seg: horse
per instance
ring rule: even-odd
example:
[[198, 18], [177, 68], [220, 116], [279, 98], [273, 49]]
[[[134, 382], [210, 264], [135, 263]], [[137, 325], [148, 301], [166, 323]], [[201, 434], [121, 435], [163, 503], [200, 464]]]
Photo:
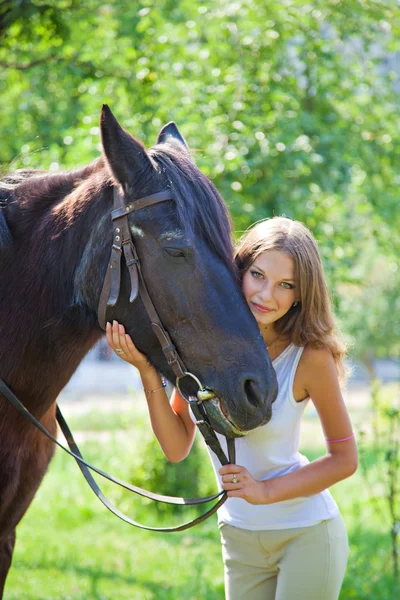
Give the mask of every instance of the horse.
[[[131, 207], [141, 198], [169, 189], [171, 199], [130, 213], [128, 221], [148, 291], [162, 322], [185, 364], [216, 396], [227, 426], [242, 433], [266, 423], [271, 417], [271, 405], [276, 395], [276, 380], [261, 334], [241, 292], [232, 257], [231, 224], [226, 206], [212, 183], [194, 164], [187, 143], [173, 122], [163, 127], [154, 146], [149, 149], [123, 129], [108, 106], [104, 104], [100, 118], [102, 154], [89, 165], [69, 171], [20, 170], [4, 176], [0, 182], [0, 376], [31, 413], [52, 435], [56, 435], [56, 399], [88, 351], [103, 335], [97, 313], [114, 235], [111, 214], [113, 193], [118, 189]], [[0, 598], [11, 563], [16, 536], [15, 529], [28, 508], [44, 476], [54, 452], [54, 444], [10, 405], [0, 392]], [[121, 292], [117, 303], [107, 311], [107, 320], [115, 319], [122, 322], [138, 348], [167, 380], [175, 384], [175, 375], [161, 348], [141, 298], [130, 301], [128, 268], [122, 268]], [[192, 393], [190, 380], [185, 391]]]

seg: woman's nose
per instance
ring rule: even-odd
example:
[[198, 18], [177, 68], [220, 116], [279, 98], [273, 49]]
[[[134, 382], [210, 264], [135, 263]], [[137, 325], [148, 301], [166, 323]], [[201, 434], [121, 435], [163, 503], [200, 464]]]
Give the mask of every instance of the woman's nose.
[[264, 301], [267, 300], [273, 300], [274, 296], [273, 291], [273, 286], [266, 282], [261, 291], [262, 298]]

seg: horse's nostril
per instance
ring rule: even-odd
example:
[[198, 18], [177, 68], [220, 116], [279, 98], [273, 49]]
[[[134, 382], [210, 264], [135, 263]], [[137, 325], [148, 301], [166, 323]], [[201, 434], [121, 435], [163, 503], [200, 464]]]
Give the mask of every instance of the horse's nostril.
[[258, 408], [263, 405], [263, 400], [261, 392], [260, 393], [260, 388], [257, 382], [251, 379], [246, 379], [244, 383], [244, 389], [245, 395], [248, 401], [253, 407]]

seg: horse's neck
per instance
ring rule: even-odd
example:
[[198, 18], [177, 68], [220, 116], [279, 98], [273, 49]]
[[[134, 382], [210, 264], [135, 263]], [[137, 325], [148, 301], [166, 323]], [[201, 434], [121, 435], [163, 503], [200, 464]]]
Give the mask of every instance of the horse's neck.
[[[36, 238], [33, 234], [27, 242], [23, 240], [14, 256], [9, 254], [8, 265], [1, 268], [3, 281], [7, 281], [7, 286], [0, 291], [0, 375], [21, 397], [28, 407], [39, 413], [53, 402], [60, 391], [66, 384], [87, 352], [100, 337], [95, 311], [85, 303], [85, 296], [79, 286], [84, 284], [80, 273], [87, 271], [87, 266], [96, 251], [96, 242], [92, 240], [95, 220], [95, 212], [89, 201], [80, 214], [73, 214], [73, 204], [64, 217], [74, 220], [72, 225], [65, 221], [56, 213], [54, 217], [48, 215], [39, 224]], [[104, 218], [99, 217], [98, 221], [104, 222]], [[98, 276], [93, 276], [96, 283]], [[93, 302], [96, 294], [94, 289]]]
[[11, 331], [8, 337], [10, 343], [3, 345], [1, 351], [6, 360], [1, 360], [0, 375], [30, 410], [34, 411], [38, 415], [46, 411], [49, 406], [55, 401], [60, 392], [65, 386], [90, 348], [99, 340], [101, 334], [90, 317], [86, 323], [77, 318], [77, 322], [66, 327], [62, 322], [59, 326], [55, 323], [51, 326], [51, 332], [47, 333], [47, 328], [45, 324], [38, 322], [36, 328], [25, 328], [23, 321], [20, 325], [19, 331], [15, 330], [13, 338]]

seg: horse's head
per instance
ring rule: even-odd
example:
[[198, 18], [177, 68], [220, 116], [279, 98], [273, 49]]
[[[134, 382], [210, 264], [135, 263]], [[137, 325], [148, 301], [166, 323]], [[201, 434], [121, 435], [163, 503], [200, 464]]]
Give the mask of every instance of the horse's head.
[[[132, 205], [139, 199], [169, 187], [172, 200], [142, 208], [129, 216], [129, 227], [139, 258], [144, 281], [162, 323], [177, 349], [187, 369], [197, 377], [203, 385], [214, 392], [217, 399], [203, 403], [213, 427], [222, 433], [237, 435], [266, 423], [271, 418], [271, 405], [275, 398], [277, 389], [276, 379], [261, 334], [238, 286], [233, 260], [229, 218], [225, 206], [213, 185], [193, 164], [186, 143], [173, 122], [162, 129], [154, 148], [146, 152], [142, 144], [122, 129], [106, 105], [101, 115], [101, 130], [104, 153], [115, 184], [121, 187], [127, 204]], [[115, 319], [124, 324], [139, 350], [146, 354], [157, 370], [174, 384], [176, 379], [152, 329], [149, 317], [139, 296], [131, 304], [129, 300], [129, 278], [125, 267], [122, 273], [122, 285], [117, 305], [107, 311], [107, 320]], [[195, 395], [198, 389], [193, 379], [186, 377], [179, 383], [185, 395]]]

